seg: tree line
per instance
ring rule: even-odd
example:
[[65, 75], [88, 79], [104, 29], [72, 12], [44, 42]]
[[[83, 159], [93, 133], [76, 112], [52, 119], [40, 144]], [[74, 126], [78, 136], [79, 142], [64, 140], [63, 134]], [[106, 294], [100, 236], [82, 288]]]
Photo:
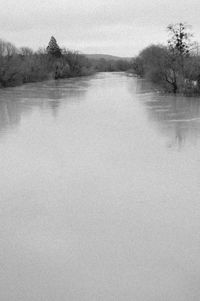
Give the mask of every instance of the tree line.
[[90, 59], [91, 63], [94, 68], [96, 72], [115, 72], [122, 71], [120, 72], [131, 70], [132, 66], [132, 64], [131, 60], [123, 59], [115, 59], [109, 58], [111, 59], [105, 58], [101, 58], [99, 59]]
[[0, 39], [0, 88], [4, 87], [20, 85], [25, 83], [41, 81], [51, 79], [58, 79], [71, 77], [84, 76], [103, 71], [123, 71], [128, 69], [129, 67], [126, 62], [122, 60], [116, 61], [100, 59], [101, 60], [90, 60], [85, 56], [76, 51], [68, 50], [64, 48], [60, 48], [55, 38], [52, 36], [47, 47], [45, 48], [40, 48], [37, 52], [27, 47], [16, 48], [12, 43]]
[[178, 23], [176, 24], [172, 24], [167, 27], [169, 38], [166, 45], [151, 45], [142, 50], [133, 60], [133, 69], [135, 74], [141, 77], [144, 77], [158, 85], [168, 92], [188, 94], [200, 94], [200, 57], [198, 49], [198, 43], [191, 42], [192, 34], [188, 25], [183, 23]]
[[65, 50], [67, 49], [61, 49], [58, 45], [55, 38], [51, 36], [51, 39], [47, 48], [41, 48], [35, 52], [31, 49], [27, 47], [16, 48], [14, 45], [9, 42], [4, 41], [0, 39], [0, 87], [4, 87], [18, 85], [25, 83], [40, 81], [48, 79], [54, 79], [78, 76], [86, 75], [90, 74], [93, 70], [91, 64], [88, 59], [84, 56], [75, 51]]

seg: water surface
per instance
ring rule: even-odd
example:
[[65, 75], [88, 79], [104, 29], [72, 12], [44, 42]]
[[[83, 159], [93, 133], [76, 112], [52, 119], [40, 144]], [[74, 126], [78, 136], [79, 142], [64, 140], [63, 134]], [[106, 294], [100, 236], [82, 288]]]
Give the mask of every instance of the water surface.
[[100, 74], [86, 78], [44, 82], [6, 89], [0, 91], [0, 215], [0, 301], [34, 301], [43, 300], [54, 301], [67, 300], [84, 301], [94, 300], [177, 301], [200, 300], [200, 112], [200, 99], [161, 95], [146, 82], [120, 73]]

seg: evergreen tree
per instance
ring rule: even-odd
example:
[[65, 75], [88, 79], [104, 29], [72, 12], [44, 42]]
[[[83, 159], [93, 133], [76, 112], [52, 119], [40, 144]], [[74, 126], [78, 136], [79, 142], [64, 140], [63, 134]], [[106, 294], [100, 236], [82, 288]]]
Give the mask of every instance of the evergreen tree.
[[60, 57], [61, 55], [61, 50], [57, 43], [56, 39], [52, 36], [49, 42], [47, 49], [48, 54], [50, 54], [56, 57]]

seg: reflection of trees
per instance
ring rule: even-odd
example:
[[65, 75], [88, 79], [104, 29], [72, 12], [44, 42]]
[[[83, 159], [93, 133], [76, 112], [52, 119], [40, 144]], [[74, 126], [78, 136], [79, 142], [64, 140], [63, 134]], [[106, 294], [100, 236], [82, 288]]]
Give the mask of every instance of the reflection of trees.
[[149, 83], [145, 83], [145, 81], [139, 80], [137, 83], [137, 91], [139, 94], [140, 101], [142, 101], [148, 113], [149, 118], [155, 121], [159, 128], [163, 133], [169, 137], [170, 141], [168, 145], [170, 147], [175, 145], [179, 147], [183, 146], [187, 139], [195, 143], [200, 136], [200, 102], [198, 98], [187, 97], [171, 95], [163, 95], [150, 91]]
[[5, 128], [16, 125], [17, 124], [20, 122], [21, 110], [21, 108], [20, 110], [15, 102], [5, 101], [1, 101], [0, 99], [0, 131]]
[[20, 87], [10, 88], [0, 90], [0, 131], [17, 125], [20, 121], [23, 114], [31, 113], [34, 108], [38, 108], [42, 110], [50, 111], [55, 117], [61, 104], [65, 102], [72, 101], [76, 101], [85, 97], [85, 94], [89, 85], [89, 78], [75, 78], [71, 79], [66, 79], [55, 81], [49, 81], [24, 85]]

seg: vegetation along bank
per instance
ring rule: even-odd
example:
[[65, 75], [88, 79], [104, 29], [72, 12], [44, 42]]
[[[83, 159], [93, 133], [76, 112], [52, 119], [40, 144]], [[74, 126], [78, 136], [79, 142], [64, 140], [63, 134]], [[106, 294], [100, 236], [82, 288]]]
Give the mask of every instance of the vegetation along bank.
[[46, 48], [42, 48], [35, 52], [31, 49], [27, 47], [22, 47], [19, 49], [9, 42], [0, 40], [0, 88], [4, 87], [20, 85], [25, 83], [41, 81], [51, 79], [57, 79], [89, 75], [101, 71], [124, 71], [130, 68], [130, 63], [124, 60], [103, 59], [105, 58], [97, 59], [91, 59], [75, 51], [68, 50], [64, 48], [61, 49], [58, 45], [56, 39], [52, 36], [48, 45]]
[[190, 27], [183, 23], [168, 25], [167, 29], [169, 36], [167, 45], [151, 45], [142, 50], [133, 60], [133, 69], [135, 74], [148, 79], [161, 87], [164, 91], [176, 93], [182, 93], [188, 95], [200, 94], [200, 60], [199, 47], [197, 42], [191, 42], [192, 35], [190, 32]]

